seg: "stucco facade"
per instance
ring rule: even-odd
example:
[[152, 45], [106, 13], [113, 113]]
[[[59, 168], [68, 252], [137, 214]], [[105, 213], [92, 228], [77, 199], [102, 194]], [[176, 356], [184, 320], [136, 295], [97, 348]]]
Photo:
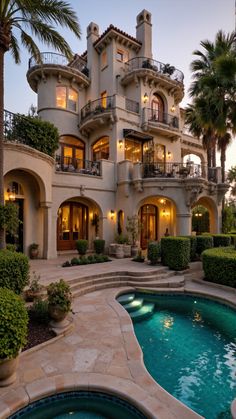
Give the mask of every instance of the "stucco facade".
[[[28, 245], [33, 242], [40, 243], [40, 257], [52, 258], [57, 256], [58, 251], [69, 251], [73, 249], [78, 238], [87, 238], [91, 247], [95, 236], [94, 215], [99, 215], [99, 228], [98, 235], [106, 240], [106, 246], [113, 241], [117, 231], [125, 233], [126, 216], [138, 215], [143, 225], [140, 237], [140, 245], [145, 248], [148, 240], [159, 240], [167, 229], [170, 234], [191, 234], [191, 211], [194, 205], [203, 204], [210, 212], [210, 232], [220, 232], [221, 199], [228, 188], [221, 181], [221, 173], [219, 168], [208, 170], [206, 166], [206, 154], [200, 141], [185, 133], [183, 123], [183, 110], [179, 107], [184, 94], [183, 74], [172, 65], [161, 63], [152, 57], [152, 27], [151, 14], [144, 9], [137, 17], [136, 39], [111, 25], [103, 34], [99, 34], [99, 26], [92, 22], [87, 29], [87, 51], [80, 56], [76, 54], [72, 62], [68, 63], [64, 57], [54, 53], [41, 53], [43, 65], [39, 65], [31, 58], [27, 78], [30, 86], [38, 95], [38, 114], [42, 119], [52, 122], [60, 131], [60, 146], [54, 159], [21, 144], [5, 144], [5, 179], [6, 191], [12, 183], [19, 184], [16, 198], [21, 200], [23, 224], [22, 241], [23, 250], [27, 253]], [[201, 161], [198, 165], [185, 159], [190, 153], [198, 156]]]

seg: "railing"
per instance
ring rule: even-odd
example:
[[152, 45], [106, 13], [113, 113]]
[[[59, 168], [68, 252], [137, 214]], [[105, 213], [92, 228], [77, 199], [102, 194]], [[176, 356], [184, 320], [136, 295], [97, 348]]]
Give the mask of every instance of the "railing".
[[201, 178], [208, 179], [213, 182], [217, 182], [216, 173], [216, 168], [208, 168], [204, 165], [198, 164], [191, 162], [183, 163], [163, 162], [154, 163], [142, 163], [142, 178], [151, 178], [155, 177], [164, 178], [177, 178], [181, 179], [188, 178]]
[[64, 55], [56, 53], [50, 52], [42, 52], [41, 54], [40, 52], [40, 56], [37, 60], [33, 57], [32, 56], [29, 60], [29, 69], [36, 66], [41, 65], [45, 65], [49, 64], [53, 65], [68, 66], [76, 69], [82, 73], [86, 76], [89, 77], [89, 71], [82, 59], [81, 60], [77, 59], [74, 64], [70, 65], [68, 59]]
[[128, 98], [125, 99], [125, 104], [126, 110], [136, 113], [139, 113], [139, 103]]
[[71, 172], [95, 176], [101, 176], [101, 162], [97, 161], [92, 161], [74, 158], [68, 157], [63, 157], [59, 155], [57, 155], [55, 159], [55, 165], [56, 171]]
[[24, 124], [24, 128], [29, 127], [30, 129], [31, 124], [29, 120], [23, 116], [21, 115], [15, 114], [6, 110], [4, 110], [4, 124], [3, 128], [4, 140], [10, 142], [14, 142], [26, 144], [26, 143], [25, 139], [21, 136], [21, 132], [20, 125], [22, 125], [21, 122]]
[[112, 96], [108, 96], [105, 98], [100, 98], [96, 100], [87, 103], [81, 110], [81, 122], [88, 118], [92, 117], [93, 116], [100, 115], [105, 112], [112, 109], [114, 105], [114, 97]]
[[156, 123], [161, 123], [169, 126], [169, 127], [178, 129], [179, 127], [179, 118], [173, 115], [167, 114], [154, 109], [148, 108], [144, 108], [145, 116], [145, 120], [148, 121]]
[[139, 69], [148, 69], [154, 71], [155, 73], [159, 73], [164, 75], [168, 77], [172, 80], [174, 80], [178, 82], [183, 83], [184, 77], [183, 72], [168, 64], [165, 64], [155, 60], [144, 57], [135, 57], [125, 63], [125, 71], [128, 72]]

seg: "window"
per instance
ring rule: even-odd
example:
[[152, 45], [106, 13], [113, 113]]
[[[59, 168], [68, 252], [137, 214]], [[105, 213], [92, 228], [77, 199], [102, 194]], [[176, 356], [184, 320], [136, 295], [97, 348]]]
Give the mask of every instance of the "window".
[[152, 101], [152, 119], [159, 122], [164, 122], [165, 124], [164, 104], [164, 103], [162, 99], [159, 95], [154, 95], [155, 97]]
[[67, 109], [68, 109], [75, 112], [77, 111], [78, 93], [73, 89], [69, 87], [65, 86], [57, 86], [56, 89], [56, 106], [60, 108]]
[[136, 141], [132, 139], [125, 139], [125, 159], [130, 160], [133, 162], [143, 161], [142, 160], [142, 144], [138, 141]]
[[102, 138], [95, 142], [92, 147], [92, 157], [93, 161], [98, 161], [96, 160], [104, 159], [108, 160], [109, 158], [109, 137], [102, 137]]
[[101, 69], [105, 68], [108, 64], [107, 61], [107, 53], [105, 50], [101, 55]]
[[107, 92], [105, 91], [101, 93], [101, 106], [104, 108], [108, 107], [107, 106]]
[[165, 162], [165, 147], [164, 145], [156, 144], [155, 143], [154, 152], [154, 161], [158, 163], [161, 162]]
[[127, 62], [128, 61], [129, 57], [128, 51], [123, 50], [119, 49], [117, 49], [116, 56], [117, 61], [123, 62]]
[[84, 161], [85, 147], [84, 143], [80, 140], [73, 137], [67, 136], [63, 136], [60, 140], [61, 144], [61, 148], [62, 152], [61, 151], [63, 170], [74, 171], [78, 171], [84, 167]]

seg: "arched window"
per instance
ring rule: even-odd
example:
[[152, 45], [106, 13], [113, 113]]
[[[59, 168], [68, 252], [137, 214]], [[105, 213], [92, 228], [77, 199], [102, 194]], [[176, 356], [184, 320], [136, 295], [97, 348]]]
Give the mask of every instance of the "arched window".
[[84, 166], [85, 150], [85, 146], [84, 142], [74, 137], [65, 135], [60, 138], [61, 150], [61, 164], [63, 165], [63, 169], [71, 171], [78, 170], [82, 169]]
[[152, 119], [157, 121], [159, 122], [163, 122], [165, 123], [164, 104], [163, 99], [158, 94], [154, 94], [154, 97], [152, 101]]
[[92, 146], [92, 160], [95, 161], [102, 159], [104, 159], [108, 160], [109, 158], [109, 138], [108, 136], [104, 136], [95, 142]]

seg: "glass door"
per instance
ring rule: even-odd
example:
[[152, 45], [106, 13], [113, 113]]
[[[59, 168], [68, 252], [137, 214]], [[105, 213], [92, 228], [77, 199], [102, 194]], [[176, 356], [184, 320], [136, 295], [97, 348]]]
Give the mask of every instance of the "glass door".
[[60, 207], [58, 212], [57, 233], [57, 244], [58, 250], [72, 250], [76, 248], [76, 240], [81, 239], [88, 239], [88, 210], [87, 206], [79, 203], [71, 202], [64, 204]]
[[140, 210], [141, 214], [140, 215], [142, 228], [141, 231], [141, 247], [142, 249], [146, 249], [149, 241], [153, 241], [157, 240], [157, 207], [153, 205], [143, 205]]

